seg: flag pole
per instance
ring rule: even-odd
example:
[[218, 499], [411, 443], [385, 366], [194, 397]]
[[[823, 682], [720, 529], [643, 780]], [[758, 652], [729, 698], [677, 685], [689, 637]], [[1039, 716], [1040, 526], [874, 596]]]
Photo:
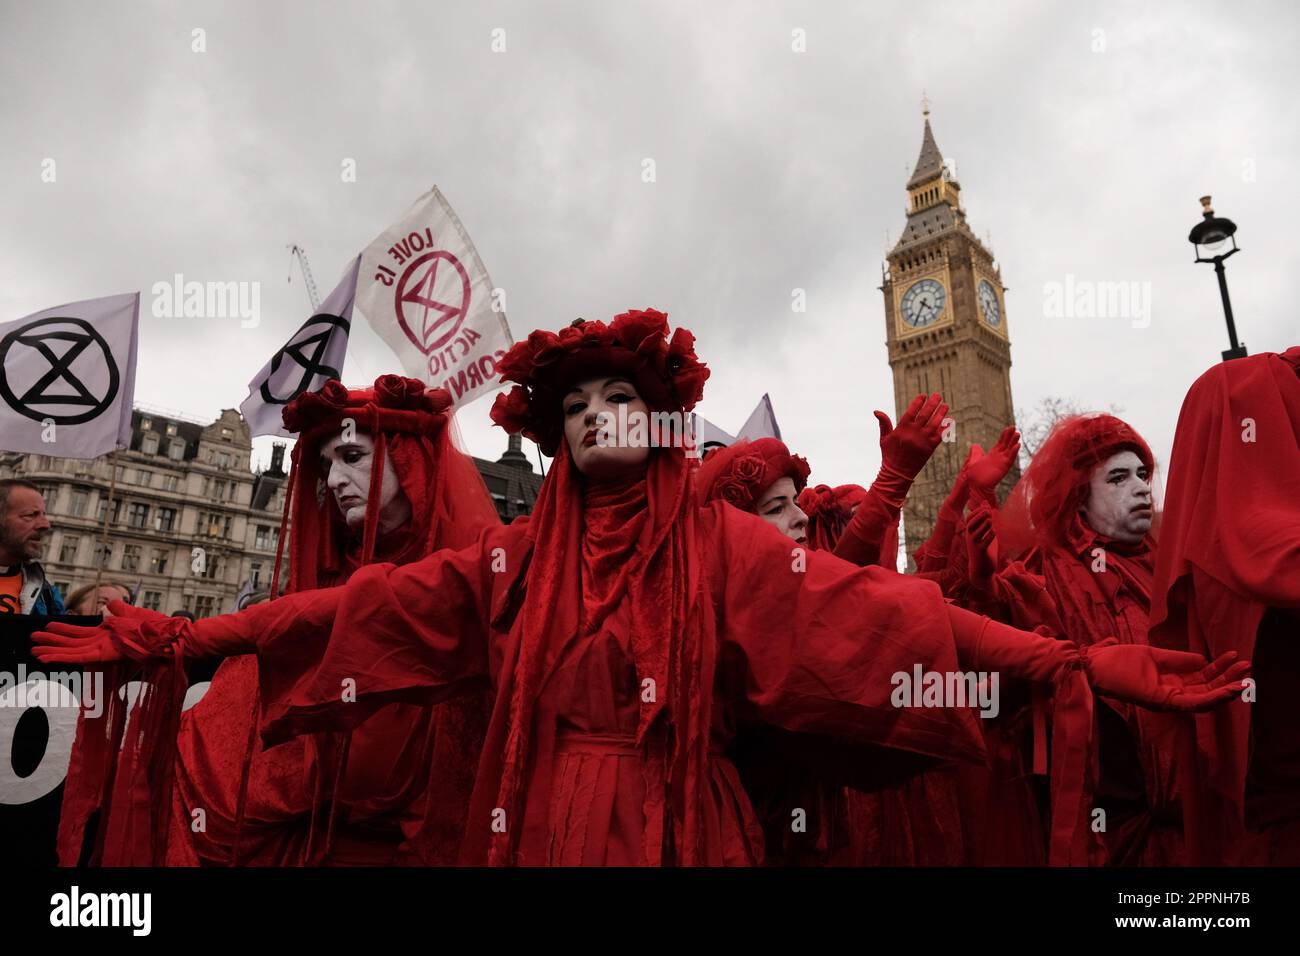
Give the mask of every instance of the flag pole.
[[[110, 470], [110, 484], [100, 539], [99, 555], [102, 556], [107, 543], [109, 524], [115, 497], [116, 479], [116, 448], [108, 454]], [[98, 591], [101, 584], [104, 560], [97, 560], [94, 587], [94, 596], [96, 603], [98, 599]]]

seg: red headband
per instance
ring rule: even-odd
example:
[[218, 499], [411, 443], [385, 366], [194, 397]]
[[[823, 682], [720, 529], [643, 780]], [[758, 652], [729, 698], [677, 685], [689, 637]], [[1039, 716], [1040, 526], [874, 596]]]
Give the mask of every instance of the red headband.
[[797, 494], [805, 488], [811, 468], [803, 457], [791, 454], [783, 442], [775, 438], [763, 438], [753, 441], [742, 440], [709, 453], [702, 463], [699, 475], [700, 496], [702, 501], [724, 500], [742, 510], [753, 513], [763, 492], [782, 477], [791, 477]]
[[624, 312], [610, 322], [577, 320], [557, 334], [546, 330], [534, 331], [526, 340], [515, 344], [497, 364], [502, 381], [519, 383], [507, 393], [497, 394], [490, 418], [509, 433], [520, 433], [537, 443], [545, 454], [553, 456], [563, 435], [562, 401], [566, 391], [576, 383], [609, 371], [628, 375], [642, 398], [652, 409], [690, 411], [700, 398], [710, 370], [695, 355], [693, 334], [679, 327], [669, 340], [667, 314], [651, 309]]

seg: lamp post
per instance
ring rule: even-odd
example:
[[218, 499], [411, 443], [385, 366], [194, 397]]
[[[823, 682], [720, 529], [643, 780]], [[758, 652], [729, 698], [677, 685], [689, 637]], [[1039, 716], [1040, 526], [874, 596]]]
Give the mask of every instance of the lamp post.
[[1245, 357], [1247, 352], [1244, 346], [1238, 342], [1223, 262], [1227, 258], [1239, 251], [1235, 241], [1236, 225], [1231, 220], [1215, 217], [1211, 202], [1211, 197], [1207, 195], [1200, 198], [1203, 208], [1203, 220], [1192, 229], [1188, 238], [1196, 249], [1196, 262], [1213, 263], [1217, 275], [1231, 348], [1221, 353], [1224, 361]]

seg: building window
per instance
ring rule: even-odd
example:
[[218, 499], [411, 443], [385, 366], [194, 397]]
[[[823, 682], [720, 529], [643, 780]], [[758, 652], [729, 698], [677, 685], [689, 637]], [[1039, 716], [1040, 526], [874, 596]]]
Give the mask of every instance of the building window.
[[255, 547], [260, 550], [269, 550], [277, 547], [278, 535], [278, 529], [267, 526], [257, 525], [255, 535]]
[[219, 468], [226, 469], [232, 468], [233, 461], [232, 456], [224, 452], [217, 455], [217, 462]]
[[218, 480], [214, 482], [213, 489], [213, 497], [219, 500], [225, 497], [226, 494], [227, 482], [223, 480]]
[[261, 562], [255, 562], [250, 565], [250, 583], [254, 591], [260, 589], [262, 568]]
[[140, 503], [133, 503], [129, 505], [128, 514], [128, 526], [132, 528], [142, 529], [147, 527], [149, 511], [149, 505]]
[[146, 454], [152, 455], [157, 454], [159, 446], [159, 436], [155, 433], [150, 433], [143, 436], [141, 444], [141, 451]]
[[101, 568], [107, 569], [112, 557], [113, 548], [111, 543], [97, 543], [95, 549], [94, 566]]
[[140, 421], [140, 427], [142, 431], [149, 431], [152, 427], [152, 419], [147, 417], [142, 417]]
[[155, 529], [159, 531], [168, 532], [174, 530], [176, 518], [176, 509], [167, 507], [159, 507], [155, 519]]
[[173, 460], [182, 460], [184, 455], [185, 443], [178, 439], [173, 439], [169, 442], [168, 453], [168, 457]]
[[169, 557], [169, 551], [164, 549], [153, 549], [150, 565], [150, 573], [159, 574], [165, 574]]
[[201, 575], [205, 578], [210, 579], [221, 579], [224, 565], [224, 558], [217, 556], [211, 556], [205, 563]]
[[146, 488], [152, 486], [153, 473], [143, 469], [137, 469], [136, 474], [136, 484]]
[[174, 422], [168, 422], [166, 425], [166, 434], [169, 436], [175, 436], [177, 433], [177, 424]]
[[161, 609], [162, 592], [156, 591], [143, 591], [142, 607], [146, 609], [157, 611]]
[[163, 482], [163, 490], [175, 492], [178, 487], [178, 478], [174, 475], [165, 475]]
[[80, 541], [79, 536], [69, 536], [65, 535], [62, 541], [59, 558], [60, 563], [75, 564]]
[[[107, 499], [101, 499], [98, 503], [96, 518], [97, 522], [102, 524], [104, 520], [107, 507]], [[113, 505], [111, 523], [115, 524], [119, 523], [121, 504], [121, 500], [114, 500]]]
[[221, 431], [221, 435], [223, 439], [229, 440], [232, 438], [233, 434], [231, 429], [226, 427], [222, 427]]
[[200, 619], [213, 615], [215, 608], [215, 598], [210, 595], [200, 595], [196, 597], [194, 611], [195, 617]]
[[138, 571], [140, 566], [141, 550], [138, 545], [127, 544], [123, 546], [123, 551], [121, 559], [121, 570], [126, 571]]
[[84, 517], [88, 511], [89, 495], [85, 490], [74, 489], [71, 494], [70, 511], [71, 515], [77, 517]]

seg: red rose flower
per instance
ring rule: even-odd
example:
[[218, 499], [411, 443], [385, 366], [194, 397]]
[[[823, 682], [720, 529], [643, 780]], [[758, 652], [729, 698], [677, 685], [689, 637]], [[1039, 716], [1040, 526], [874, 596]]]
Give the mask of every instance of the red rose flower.
[[522, 386], [516, 385], [507, 392], [498, 393], [494, 401], [490, 414], [492, 421], [510, 433], [521, 433], [528, 427], [531, 407], [527, 390]]
[[569, 351], [574, 351], [583, 343], [584, 337], [584, 331], [578, 327], [573, 326], [569, 326], [560, 330], [557, 337], [560, 346]]
[[496, 364], [501, 380], [525, 383], [531, 375], [533, 368], [533, 354], [530, 340], [514, 344]]
[[631, 350], [637, 350], [643, 340], [648, 336], [666, 337], [668, 328], [667, 315], [654, 309], [628, 311], [616, 316], [611, 325], [614, 336], [617, 340]]
[[753, 494], [749, 485], [732, 477], [727, 477], [717, 483], [716, 492], [719, 497], [741, 510], [750, 511], [753, 506]]
[[614, 341], [614, 334], [612, 329], [602, 321], [597, 320], [584, 323], [582, 327], [582, 346], [587, 347], [603, 348], [612, 345]]
[[324, 384], [318, 393], [323, 401], [338, 408], [344, 407], [348, 400], [348, 389], [337, 380], [331, 379]]
[[751, 485], [763, 479], [766, 469], [763, 459], [757, 455], [747, 455], [734, 461], [730, 470], [732, 476]]
[[382, 407], [395, 408], [412, 407], [425, 392], [425, 385], [418, 380], [393, 374], [388, 374], [379, 377], [374, 383], [375, 403]]

